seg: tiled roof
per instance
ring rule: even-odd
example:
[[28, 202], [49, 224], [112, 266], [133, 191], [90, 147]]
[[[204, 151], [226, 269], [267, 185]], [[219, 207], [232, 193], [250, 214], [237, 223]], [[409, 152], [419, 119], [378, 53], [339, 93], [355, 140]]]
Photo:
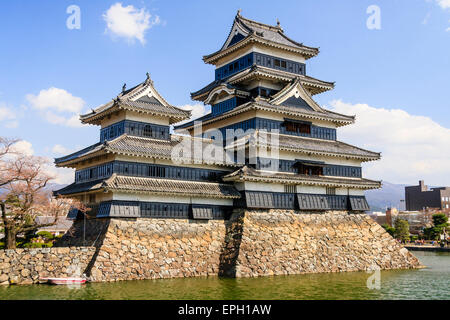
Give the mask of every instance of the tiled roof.
[[349, 124], [354, 122], [355, 117], [341, 114], [328, 110], [322, 108], [322, 112], [295, 107], [294, 106], [276, 105], [270, 103], [264, 100], [257, 101], [255, 104], [263, 108], [270, 109], [273, 111], [280, 113], [283, 113], [303, 115], [310, 117], [314, 119], [315, 118], [323, 120], [325, 119], [330, 120], [334, 120]]
[[381, 188], [381, 182], [362, 178], [349, 178], [326, 176], [312, 176], [292, 173], [257, 170], [247, 166], [244, 167], [230, 174], [223, 177], [223, 181], [257, 181], [299, 184], [311, 185], [334, 186], [332, 187], [344, 186], [367, 189]]
[[133, 101], [129, 99], [123, 100], [125, 101], [119, 100], [122, 105], [138, 109], [144, 111], [152, 112], [169, 115], [176, 117], [185, 119], [189, 117], [189, 112], [175, 107], [170, 105], [165, 106], [161, 104], [158, 104], [140, 100]]
[[287, 84], [296, 79], [313, 95], [330, 90], [334, 88], [334, 83], [317, 79], [313, 77], [305, 75], [300, 75], [284, 71], [271, 69], [263, 66], [253, 65], [253, 66], [239, 72], [224, 79], [213, 81], [198, 91], [191, 93], [191, 98], [195, 100], [202, 101], [206, 98], [213, 89], [225, 83], [231, 88], [236, 88], [236, 85], [245, 80], [261, 77], [265, 78], [274, 79], [285, 82]]
[[[308, 154], [313, 155], [322, 155], [357, 159], [365, 161], [377, 160], [381, 157], [380, 153], [370, 151], [338, 141], [330, 140], [326, 140], [311, 138], [266, 132], [262, 132], [261, 130], [256, 130], [254, 134], [245, 136], [237, 140], [232, 144], [226, 147], [228, 148], [248, 146], [251, 143], [259, 147], [265, 147], [269, 148]], [[276, 141], [278, 137], [278, 142]]]
[[105, 148], [107, 152], [122, 154], [139, 155], [147, 157], [168, 159], [171, 155], [172, 148], [176, 141], [170, 140], [164, 140], [144, 138], [142, 137], [124, 135], [124, 136], [118, 138], [107, 143]]
[[355, 117], [341, 114], [328, 110], [322, 108], [323, 112], [320, 112], [292, 106], [274, 105], [263, 99], [259, 99], [259, 100], [246, 103], [222, 114], [215, 114], [209, 113], [199, 118], [183, 124], [174, 127], [175, 130], [192, 127], [195, 121], [201, 121], [204, 125], [210, 123], [234, 116], [240, 113], [246, 112], [250, 110], [259, 110], [270, 111], [283, 114], [289, 116], [295, 116], [318, 120], [331, 121], [340, 126], [354, 123]]
[[273, 26], [265, 24], [252, 20], [245, 18], [239, 14], [237, 18], [241, 24], [245, 26], [250, 32], [253, 31], [258, 35], [262, 34], [261, 37], [268, 40], [278, 43], [282, 44], [296, 47], [301, 48], [309, 48], [314, 50], [318, 50], [317, 48], [307, 47], [302, 44], [295, 41], [291, 39], [285, 35], [283, 29], [279, 26]]
[[[203, 88], [195, 92], [192, 92], [191, 95], [192, 98], [202, 94], [209, 94], [210, 91], [223, 84], [226, 84], [226, 83], [223, 78], [222, 80], [215, 80], [210, 83]], [[231, 86], [229, 85], [227, 83], [227, 86]]]
[[99, 142], [95, 144], [78, 151], [63, 157], [57, 158], [55, 158], [55, 164], [66, 162], [77, 159], [81, 157], [86, 157], [93, 156], [97, 155], [100, 151], [104, 149], [105, 145], [104, 143]]
[[311, 95], [313, 95], [324, 92], [330, 90], [334, 89], [334, 83], [317, 79], [313, 77], [305, 75], [300, 75], [292, 73], [285, 71], [277, 70], [262, 66], [255, 65], [250, 68], [248, 68], [228, 78], [227, 80], [231, 85], [235, 85], [240, 83], [244, 81], [256, 78], [262, 78], [273, 79], [286, 82], [290, 82], [295, 79], [298, 78], [301, 84], [310, 91]]
[[174, 152], [174, 156], [177, 160], [211, 164], [216, 163], [222, 164], [224, 162], [213, 159], [209, 160], [203, 158], [203, 152], [194, 152], [185, 155], [181, 154], [175, 154], [178, 148], [184, 150], [183, 146], [191, 145], [190, 151], [201, 146], [202, 150], [208, 146], [214, 144], [214, 140], [206, 139], [194, 138], [190, 136], [183, 136], [171, 135], [171, 140], [163, 140], [132, 136], [125, 134], [113, 140], [106, 141], [102, 144], [97, 144], [72, 154], [65, 157], [55, 159], [56, 166], [66, 166], [100, 155], [108, 153], [136, 156], [160, 159], [172, 160], [172, 152]]
[[231, 185], [220, 183], [215, 183], [177, 180], [150, 178], [124, 176], [119, 176], [114, 174], [112, 177], [105, 181], [104, 186], [105, 190], [115, 190], [137, 192], [154, 193], [168, 195], [188, 195], [218, 198], [228, 198], [232, 199], [236, 198], [240, 198], [240, 193]]
[[[134, 111], [169, 118], [170, 123], [178, 122], [190, 118], [190, 112], [170, 105], [156, 90], [153, 85], [153, 81], [148, 76], [145, 81], [129, 90], [125, 90], [119, 94], [116, 98], [90, 112], [90, 113], [80, 116], [80, 120], [84, 123], [88, 123], [99, 124], [99, 121], [109, 114], [121, 109]], [[149, 94], [153, 95], [150, 97], [147, 95]]]
[[[318, 48], [309, 47], [295, 41], [286, 36], [280, 25], [274, 26], [265, 24], [242, 17], [239, 12], [236, 16], [232, 27], [225, 43], [220, 50], [208, 55], [204, 56], [204, 61], [208, 63], [214, 63], [216, 59], [220, 58], [220, 57], [238, 49], [250, 42], [259, 42], [266, 45], [304, 54], [305, 58], [310, 58], [316, 56], [319, 52]], [[245, 37], [236, 43], [231, 45], [227, 45], [229, 39], [234, 36], [231, 32], [237, 28], [240, 32]]]
[[59, 190], [52, 192], [56, 195], [60, 195], [77, 194], [75, 193], [94, 191], [101, 189], [104, 180], [98, 180], [89, 182], [81, 183], [73, 183]]

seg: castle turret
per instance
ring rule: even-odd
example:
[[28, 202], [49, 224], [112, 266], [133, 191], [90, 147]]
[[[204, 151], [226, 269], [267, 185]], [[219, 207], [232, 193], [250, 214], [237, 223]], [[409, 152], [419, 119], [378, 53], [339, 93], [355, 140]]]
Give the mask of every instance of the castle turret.
[[[219, 182], [220, 177], [230, 173], [229, 167], [212, 163], [204, 164], [200, 155], [188, 153], [185, 157], [179, 156], [173, 161], [174, 148], [185, 142], [186, 138], [170, 134], [169, 126], [173, 123], [188, 119], [190, 112], [172, 106], [157, 92], [148, 73], [146, 80], [133, 88], [127, 90], [125, 84], [118, 96], [109, 102], [80, 117], [82, 122], [101, 126], [99, 142], [72, 154], [55, 160], [56, 166], [75, 168], [75, 183], [55, 192], [62, 196], [76, 198], [92, 208], [88, 215], [99, 218], [110, 217], [144, 217], [187, 218], [191, 217], [205, 219], [225, 218], [232, 208], [233, 200], [241, 196], [232, 185]], [[209, 140], [189, 139], [188, 144], [200, 143], [200, 150], [213, 142]], [[70, 218], [80, 217], [79, 211], [71, 211]], [[189, 164], [184, 166], [182, 160]]]

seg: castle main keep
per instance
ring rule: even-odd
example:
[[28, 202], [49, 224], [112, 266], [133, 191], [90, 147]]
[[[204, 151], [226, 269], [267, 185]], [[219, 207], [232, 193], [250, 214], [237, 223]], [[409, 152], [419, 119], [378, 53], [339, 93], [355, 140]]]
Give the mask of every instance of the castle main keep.
[[337, 128], [354, 123], [355, 117], [326, 110], [314, 101], [313, 96], [332, 89], [335, 83], [315, 79], [307, 74], [307, 60], [318, 55], [319, 50], [290, 39], [279, 24], [272, 26], [244, 18], [238, 11], [224, 45], [217, 51], [203, 57], [204, 62], [215, 66], [215, 79], [203, 88], [191, 94], [192, 99], [211, 105], [211, 112], [198, 119], [190, 120], [191, 113], [173, 106], [159, 94], [149, 74], [143, 82], [127, 90], [125, 85], [117, 97], [80, 118], [83, 123], [100, 126], [99, 142], [70, 155], [54, 160], [57, 166], [75, 168], [75, 182], [54, 193], [82, 201], [91, 209], [86, 215], [74, 209], [68, 215], [75, 221], [71, 231], [65, 235], [61, 245], [83, 245], [96, 247], [96, 253], [87, 270], [94, 281], [209, 275], [250, 276], [312, 272], [328, 272], [419, 267], [419, 261], [392, 238], [363, 212], [370, 209], [364, 195], [364, 190], [380, 188], [381, 182], [363, 178], [361, 163], [380, 159], [380, 154], [339, 141]]

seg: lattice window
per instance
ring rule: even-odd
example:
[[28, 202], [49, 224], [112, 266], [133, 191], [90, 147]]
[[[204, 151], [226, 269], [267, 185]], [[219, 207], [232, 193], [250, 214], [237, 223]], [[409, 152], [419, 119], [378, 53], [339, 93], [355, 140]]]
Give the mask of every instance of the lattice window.
[[143, 136], [148, 137], [152, 137], [152, 127], [149, 125], [145, 125], [144, 128], [143, 132]]
[[284, 185], [284, 192], [287, 193], [296, 193], [296, 185]]

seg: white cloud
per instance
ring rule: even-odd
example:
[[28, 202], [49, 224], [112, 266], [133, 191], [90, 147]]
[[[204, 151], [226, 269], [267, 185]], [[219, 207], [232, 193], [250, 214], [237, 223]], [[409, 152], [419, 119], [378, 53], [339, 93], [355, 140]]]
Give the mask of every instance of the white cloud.
[[178, 123], [175, 125], [180, 125], [203, 116], [209, 112], [210, 111], [210, 107], [208, 107], [202, 104], [196, 104], [194, 105], [188, 105], [178, 106], [178, 108], [189, 111], [191, 111], [191, 118], [187, 120]]
[[30, 103], [32, 107], [40, 111], [43, 118], [53, 124], [57, 124], [72, 127], [79, 127], [82, 125], [78, 118], [78, 115], [81, 111], [85, 103], [83, 99], [75, 96], [63, 89], [52, 87], [45, 90], [41, 90], [38, 95], [29, 94], [25, 97]]
[[34, 154], [34, 150], [31, 143], [25, 140], [21, 140], [16, 143], [13, 146], [11, 150], [14, 152], [19, 152], [24, 154], [30, 156]]
[[56, 114], [50, 111], [48, 111], [43, 114], [44, 119], [46, 119], [49, 123], [71, 127], [79, 127], [83, 126], [83, 125], [79, 119], [78, 115], [74, 115], [67, 117], [59, 115]]
[[18, 125], [18, 121], [16, 120], [17, 116], [15, 112], [13, 111], [11, 107], [9, 107], [4, 104], [0, 104], [0, 122], [5, 122], [4, 125], [7, 128], [16, 128]]
[[103, 14], [103, 18], [107, 24], [106, 29], [106, 33], [108, 33], [114, 37], [121, 37], [126, 39], [132, 44], [136, 38], [141, 44], [145, 44], [145, 32], [153, 26], [161, 23], [159, 16], [156, 16], [152, 19], [150, 12], [143, 8], [139, 9], [131, 5], [125, 6], [118, 2], [114, 4]]
[[436, 1], [441, 8], [446, 9], [450, 8], [450, 0], [436, 0]]
[[54, 145], [51, 151], [56, 154], [62, 155], [66, 155], [71, 153], [73, 152], [72, 150], [65, 147], [59, 144], [55, 144], [57, 145]]
[[85, 103], [81, 98], [74, 96], [65, 90], [53, 87], [46, 90], [41, 90], [37, 96], [30, 94], [26, 95], [27, 100], [30, 102], [33, 107], [42, 110], [46, 110], [53, 109], [58, 112], [62, 112], [79, 113], [82, 109]]
[[61, 184], [70, 184], [74, 182], [74, 171], [76, 170], [69, 168], [58, 168], [54, 166], [52, 166], [47, 168], [47, 172], [53, 176], [55, 178], [50, 182], [54, 183]]
[[15, 119], [15, 114], [10, 108], [6, 107], [0, 107], [0, 121], [7, 120]]
[[450, 185], [450, 168], [449, 164], [450, 154], [449, 142], [450, 138], [450, 129], [443, 127], [428, 117], [412, 115], [401, 109], [393, 109], [375, 108], [365, 104], [352, 104], [343, 102], [339, 99], [331, 102], [332, 110], [340, 113], [356, 115], [356, 124], [338, 129], [338, 139], [373, 151], [382, 152], [382, 157], [380, 161], [370, 162], [364, 165], [364, 175], [373, 179], [382, 179], [390, 182], [414, 184], [420, 179], [425, 179], [429, 185]]

